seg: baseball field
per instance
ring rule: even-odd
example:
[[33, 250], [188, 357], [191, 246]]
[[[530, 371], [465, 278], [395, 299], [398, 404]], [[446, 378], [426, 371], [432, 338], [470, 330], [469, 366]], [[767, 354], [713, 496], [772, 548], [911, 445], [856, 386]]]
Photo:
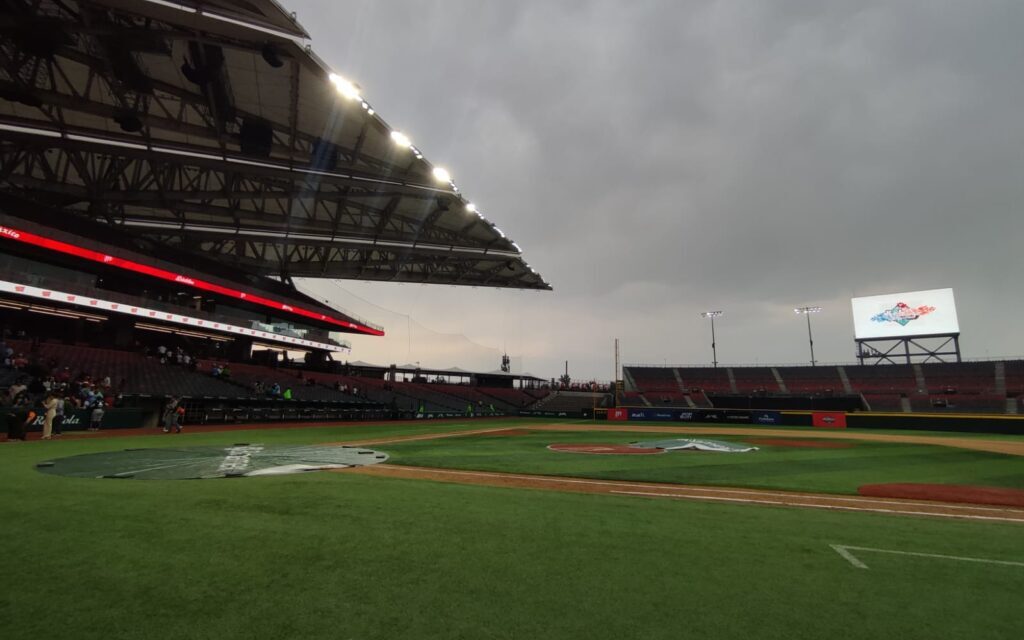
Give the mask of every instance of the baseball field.
[[[513, 419], [220, 430], [188, 429], [183, 435], [135, 432], [68, 435], [59, 441], [0, 444], [0, 526], [5, 548], [0, 558], [0, 638], [872, 638], [1024, 638], [1024, 501], [1024, 438], [927, 433], [637, 426]], [[231, 451], [232, 465], [219, 469], [244, 467], [252, 450], [289, 454], [344, 450], [378, 463], [334, 471], [201, 480], [144, 479], [201, 464], [199, 453]], [[691, 438], [757, 449], [744, 453], [664, 450], [654, 445]], [[150, 463], [124, 466], [141, 455]]]

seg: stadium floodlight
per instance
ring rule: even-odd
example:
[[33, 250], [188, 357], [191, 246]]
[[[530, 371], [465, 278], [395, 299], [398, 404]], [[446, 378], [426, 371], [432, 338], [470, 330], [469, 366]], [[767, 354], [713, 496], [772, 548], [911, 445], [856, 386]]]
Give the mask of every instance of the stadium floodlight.
[[329, 77], [330, 82], [334, 85], [340, 95], [350, 100], [362, 100], [359, 88], [352, 82], [337, 74], [331, 73]]
[[465, 205], [465, 210], [469, 213], [475, 213], [477, 212], [477, 208], [475, 204], [471, 202], [470, 202]]
[[711, 343], [713, 354], [713, 367], [717, 368], [718, 361], [717, 360], [717, 354], [715, 330], [714, 322], [716, 317], [720, 317], [725, 313], [719, 309], [714, 311], [700, 312], [701, 317], [710, 319], [711, 325], [712, 343]]
[[395, 143], [401, 147], [406, 148], [412, 148], [412, 143], [409, 137], [405, 134], [400, 131], [394, 130], [396, 131], [391, 131], [390, 135], [392, 139]]
[[442, 182], [451, 183], [451, 176], [449, 172], [445, 169], [441, 167], [434, 167], [432, 172], [434, 177], [437, 181]]
[[816, 366], [816, 362], [814, 354], [813, 343], [813, 339], [810, 319], [812, 314], [820, 313], [822, 311], [822, 307], [818, 306], [806, 306], [802, 307], [794, 308], [794, 312], [799, 315], [805, 315], [807, 322], [808, 336], [810, 349], [811, 363], [811, 367]]

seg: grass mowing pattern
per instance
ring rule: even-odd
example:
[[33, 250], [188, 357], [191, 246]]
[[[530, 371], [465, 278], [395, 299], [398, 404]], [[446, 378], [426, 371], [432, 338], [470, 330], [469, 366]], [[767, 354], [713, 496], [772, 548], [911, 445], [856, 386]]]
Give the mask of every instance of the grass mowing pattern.
[[[484, 638], [853, 638], [1019, 638], [1024, 632], [1018, 599], [1024, 585], [1024, 569], [894, 556], [865, 557], [872, 569], [856, 570], [827, 546], [831, 543], [1024, 561], [1023, 530], [1019, 525], [953, 521], [494, 488], [327, 473], [233, 480], [124, 482], [53, 477], [36, 472], [31, 464], [46, 458], [128, 446], [226, 444], [246, 440], [293, 444], [351, 439], [351, 429], [261, 431], [246, 439], [237, 432], [173, 437], [16, 444], [0, 446], [0, 530], [8, 547], [0, 557], [0, 629], [4, 638], [216, 638], [220, 640], [267, 638], [479, 639]], [[455, 430], [448, 424], [434, 424], [417, 429]]]
[[[390, 463], [429, 467], [583, 477], [599, 479], [644, 481], [834, 493], [855, 494], [858, 486], [871, 483], [912, 482], [981, 485], [1024, 489], [1024, 457], [927, 445], [853, 441], [853, 447], [842, 449], [814, 449], [758, 445], [762, 450], [750, 453], [669, 452], [661, 455], [643, 456], [589, 455], [550, 451], [546, 446], [553, 443], [619, 443], [673, 437], [665, 434], [649, 435], [634, 431], [617, 433], [540, 432], [512, 437], [481, 435], [461, 436], [442, 440], [384, 444], [376, 447], [392, 456]], [[707, 438], [745, 443], [743, 436], [707, 436]]]

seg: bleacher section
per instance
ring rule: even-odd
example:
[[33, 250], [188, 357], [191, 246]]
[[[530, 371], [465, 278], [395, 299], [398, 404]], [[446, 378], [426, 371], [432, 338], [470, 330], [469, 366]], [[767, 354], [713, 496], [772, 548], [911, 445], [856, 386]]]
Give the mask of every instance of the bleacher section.
[[613, 400], [610, 394], [603, 393], [558, 391], [553, 393], [542, 401], [537, 403], [533, 408], [546, 411], [575, 412], [609, 406]]
[[[60, 344], [40, 343], [38, 355], [45, 362], [55, 362], [58, 368], [68, 367], [73, 378], [85, 373], [97, 381], [109, 375], [113, 388], [124, 395], [149, 395], [161, 397], [171, 395], [186, 397], [223, 397], [227, 398], [246, 397], [248, 393], [236, 386], [178, 366], [163, 365], [153, 358], [147, 358], [139, 353]], [[8, 342], [28, 354], [30, 345]]]
[[545, 391], [541, 394], [539, 390], [533, 391], [540, 396], [531, 394], [528, 390], [523, 389], [478, 387], [478, 391], [484, 395], [499, 400], [511, 410], [528, 408], [542, 398], [547, 396], [549, 392]]
[[681, 390], [673, 369], [663, 367], [659, 368], [649, 367], [635, 367], [630, 369], [633, 378], [638, 389], [646, 393], [656, 394], [662, 392], [680, 392]]
[[[1002, 361], [1006, 380], [999, 381], [996, 362], [928, 363], [916, 365], [843, 365], [853, 395], [863, 397], [864, 409], [873, 411], [912, 412], [942, 411], [955, 412], [1004, 413], [1008, 405], [1017, 406], [1010, 398], [1024, 397], [1024, 360]], [[686, 395], [678, 391], [678, 375], [695, 406], [720, 406], [714, 399], [733, 404], [740, 402], [741, 396], [773, 396], [776, 406], [779, 398], [794, 398], [794, 406], [807, 406], [804, 398], [830, 398], [851, 397], [844, 386], [840, 368], [836, 366], [785, 366], [773, 367], [627, 367], [636, 385], [636, 396], [627, 397], [628, 404], [641, 405], [640, 394], [654, 405], [687, 406]], [[736, 381], [734, 393], [729, 379]]]
[[736, 392], [741, 393], [776, 393], [781, 391], [778, 383], [771, 371], [769, 367], [733, 367], [731, 370], [736, 383]]
[[799, 366], [791, 367], [775, 367], [785, 384], [788, 392], [792, 394], [805, 394], [826, 395], [843, 393], [844, 389], [837, 367], [831, 366], [815, 367]]
[[[536, 396], [546, 397], [549, 392], [540, 390], [488, 389], [450, 384], [390, 382], [377, 378], [313, 372], [220, 360], [197, 359], [195, 369], [174, 364], [161, 364], [156, 357], [148, 357], [138, 352], [41, 342], [33, 355], [46, 369], [62, 370], [66, 366], [72, 379], [86, 374], [95, 381], [109, 376], [113, 389], [123, 395], [159, 398], [174, 396], [191, 399], [214, 399], [278, 401], [282, 398], [272, 398], [268, 392], [275, 383], [292, 391], [292, 400], [301, 403], [342, 403], [353, 406], [378, 406], [415, 414], [420, 408], [432, 413], [466, 413], [468, 404], [472, 404], [474, 413], [494, 413], [505, 414], [536, 403]], [[8, 344], [17, 352], [29, 354], [33, 347], [28, 341], [8, 340]], [[210, 375], [214, 362], [230, 367], [230, 377], [222, 378]], [[12, 381], [23, 376], [19, 371], [8, 370], [1, 372]], [[256, 383], [262, 384], [262, 391], [256, 392]], [[335, 385], [343, 386], [347, 391], [340, 391]]]
[[[298, 377], [299, 371], [276, 369], [270, 367], [239, 363], [230, 363], [231, 378], [227, 380], [220, 380], [207, 374], [209, 379], [215, 382], [224, 382], [240, 388], [242, 395], [251, 396], [267, 395], [266, 391], [275, 383], [279, 384], [282, 390], [289, 387], [292, 391], [292, 396], [295, 400], [325, 402], [339, 402], [362, 403], [367, 401], [319, 384], [309, 386], [305, 377]], [[213, 361], [200, 361], [198, 368], [200, 372], [209, 372]], [[257, 381], [266, 390], [260, 394], [253, 392]], [[317, 374], [309, 374], [309, 379], [318, 380]]]
[[698, 389], [708, 392], [730, 393], [732, 389], [727, 368], [705, 367], [678, 368], [684, 387], [691, 390]]
[[928, 363], [920, 365], [927, 384], [927, 389], [930, 394], [949, 392], [954, 393], [989, 394], [993, 393], [995, 388], [995, 367], [993, 362], [965, 362], [963, 363]]
[[1012, 361], [1005, 361], [1005, 389], [1007, 396], [1020, 398], [1024, 398], [1024, 360], [1014, 360]]

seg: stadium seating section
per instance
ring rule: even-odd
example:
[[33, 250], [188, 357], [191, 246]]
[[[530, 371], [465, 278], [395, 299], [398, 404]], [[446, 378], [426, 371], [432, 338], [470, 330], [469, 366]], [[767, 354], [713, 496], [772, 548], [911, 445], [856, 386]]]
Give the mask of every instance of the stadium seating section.
[[574, 412], [609, 406], [613, 403], [611, 395], [606, 393], [562, 391], [556, 391], [530, 408], [547, 411]]
[[[390, 383], [380, 378], [313, 372], [220, 360], [199, 359], [194, 368], [162, 363], [139, 352], [42, 342], [38, 344], [34, 357], [47, 368], [68, 369], [73, 380], [84, 374], [96, 381], [108, 376], [114, 389], [125, 396], [178, 397], [189, 399], [268, 399], [268, 391], [276, 382], [283, 390], [290, 387], [294, 401], [383, 406], [403, 411], [452, 412], [465, 413], [469, 404], [475, 413], [507, 413], [533, 405], [550, 394], [547, 390], [471, 387], [467, 385], [399, 382]], [[0, 388], [5, 388], [24, 375], [17, 371], [0, 370]], [[7, 344], [19, 353], [29, 354], [32, 350], [31, 342], [23, 340], [8, 340]], [[215, 377], [210, 373], [215, 363], [230, 366], [230, 377]], [[257, 382], [262, 386], [262, 391], [256, 392]]]
[[[857, 397], [862, 410], [901, 412], [957, 412], [1004, 413], [1009, 406], [1017, 407], [1020, 399], [1024, 399], [1024, 360], [1008, 360], [1001, 362], [981, 362], [824, 366], [746, 367], [628, 367], [627, 378], [632, 378], [636, 388], [627, 390], [625, 403], [637, 406], [726, 406], [721, 403], [753, 405], [746, 397], [773, 397], [775, 406], [781, 403], [778, 398], [791, 398], [794, 408], [828, 404], [830, 397], [843, 404], [845, 398]], [[1004, 373], [1002, 380], [998, 372], [1001, 368]]]
[[[1000, 413], [1017, 409], [1024, 398], [1024, 359], [995, 362], [927, 363], [911, 365], [874, 365], [755, 367], [627, 367], [627, 377], [636, 387], [625, 391], [623, 403], [630, 406], [719, 407], [777, 406], [789, 397], [793, 408], [852, 403], [864, 410], [898, 412], [965, 412]], [[163, 363], [137, 352], [42, 342], [35, 353], [40, 361], [60, 369], [67, 367], [74, 378], [84, 373], [96, 380], [109, 376], [114, 389], [127, 396], [244, 399], [267, 398], [266, 390], [276, 383], [291, 390], [295, 401], [381, 407], [413, 412], [421, 410], [438, 413], [511, 413], [521, 409], [572, 411], [612, 405], [610, 394], [536, 389], [488, 388], [457, 384], [390, 382], [381, 378], [314, 372], [230, 361], [231, 376], [226, 379], [211, 376], [212, 360], [198, 360], [196, 369]], [[0, 389], [9, 386], [20, 374], [8, 370], [0, 372]], [[28, 353], [32, 346], [28, 341], [7, 340], [14, 351]], [[258, 382], [265, 391], [255, 391]]]

